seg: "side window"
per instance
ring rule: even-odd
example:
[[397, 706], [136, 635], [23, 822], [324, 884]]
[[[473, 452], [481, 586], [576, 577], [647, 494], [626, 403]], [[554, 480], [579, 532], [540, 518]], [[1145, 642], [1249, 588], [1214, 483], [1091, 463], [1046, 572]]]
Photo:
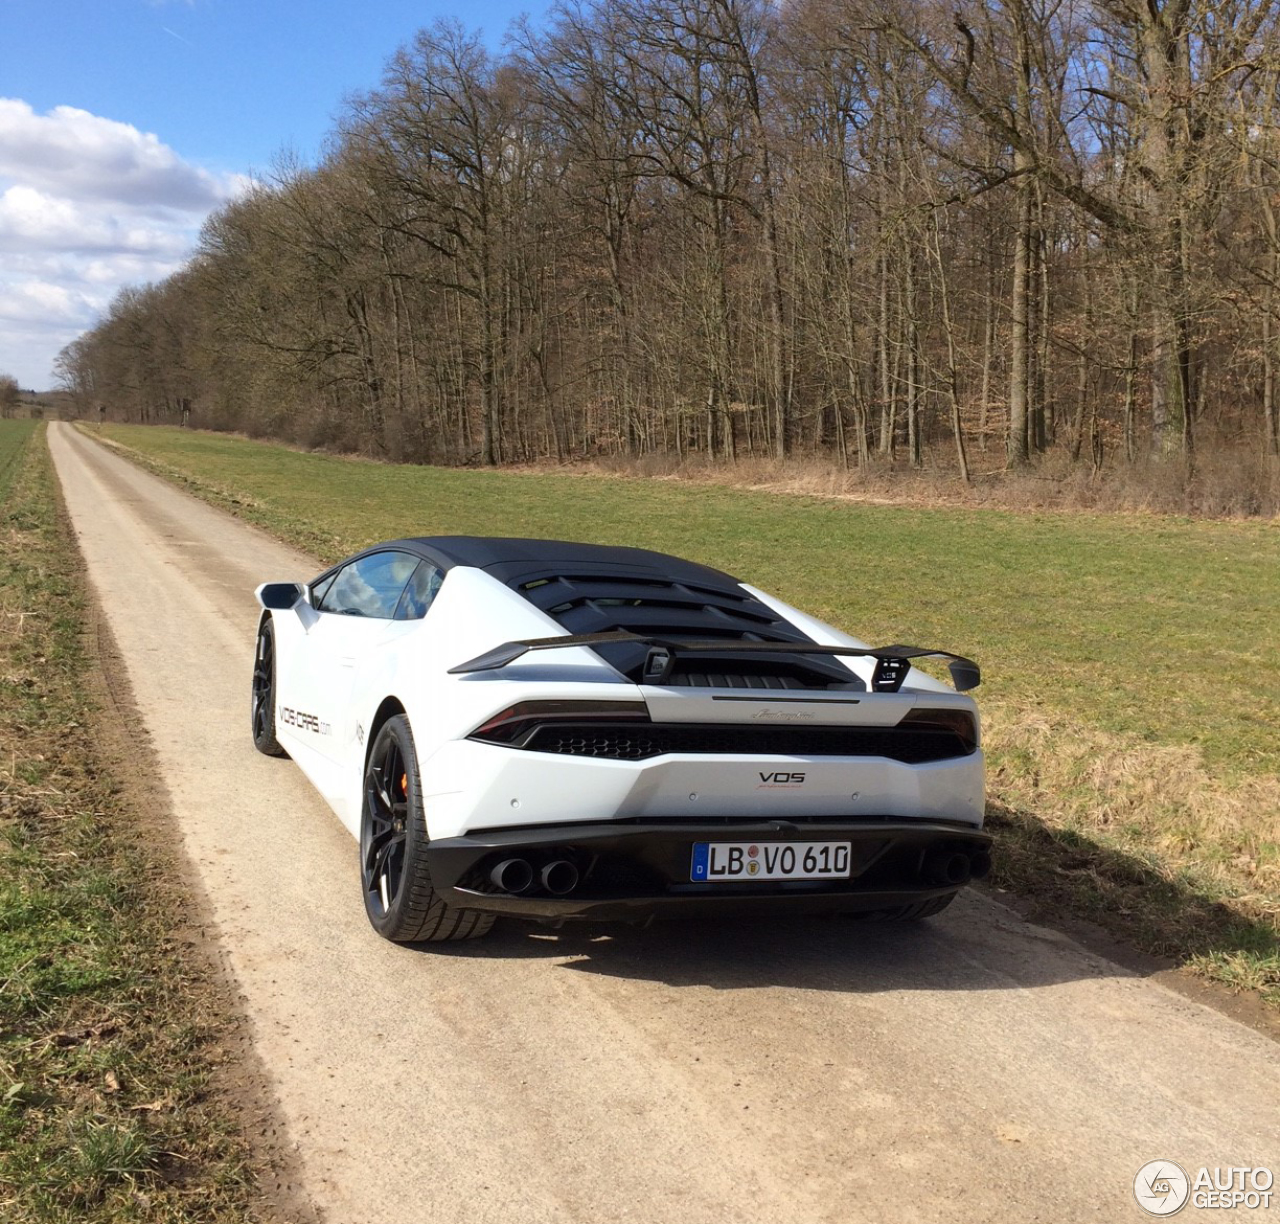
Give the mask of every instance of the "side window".
[[322, 612], [386, 619], [390, 619], [410, 577], [418, 563], [418, 558], [399, 552], [380, 552], [354, 561], [341, 569], [323, 595], [318, 606]]
[[443, 581], [443, 574], [436, 566], [424, 561], [419, 564], [408, 584], [405, 588], [395, 612], [395, 620], [412, 620], [424, 618]]
[[337, 572], [333, 572], [311, 587], [311, 603], [314, 608], [320, 608], [325, 596], [336, 580]]

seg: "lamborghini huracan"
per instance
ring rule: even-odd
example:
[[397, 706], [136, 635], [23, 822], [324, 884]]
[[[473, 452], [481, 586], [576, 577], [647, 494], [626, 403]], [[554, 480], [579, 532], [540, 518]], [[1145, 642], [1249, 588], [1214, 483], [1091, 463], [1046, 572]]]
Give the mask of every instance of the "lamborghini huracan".
[[[977, 664], [951, 652], [901, 645], [873, 648], [738, 579], [704, 565], [641, 549], [538, 540], [450, 536], [401, 539], [372, 546], [306, 582], [268, 582], [256, 589], [261, 610], [252, 676], [251, 733], [260, 752], [292, 757], [358, 841], [364, 905], [375, 931], [394, 942], [439, 941], [480, 937], [503, 914], [554, 923], [572, 919], [648, 920], [665, 914], [847, 912], [888, 919], [922, 918], [940, 912], [967, 882], [990, 871], [978, 711], [967, 692], [980, 682]], [[912, 665], [926, 656], [946, 662], [954, 688]]]

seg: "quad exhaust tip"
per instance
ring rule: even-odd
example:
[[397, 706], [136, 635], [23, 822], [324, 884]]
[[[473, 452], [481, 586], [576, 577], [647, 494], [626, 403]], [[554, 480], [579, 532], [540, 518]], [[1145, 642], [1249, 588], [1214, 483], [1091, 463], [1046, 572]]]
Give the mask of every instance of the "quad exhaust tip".
[[937, 885], [960, 886], [968, 882], [972, 874], [971, 858], [968, 854], [957, 850], [937, 849], [927, 854], [922, 865], [922, 876], [927, 882]]
[[541, 873], [541, 882], [544, 889], [552, 895], [561, 896], [568, 894], [577, 886], [579, 879], [578, 869], [571, 861], [561, 859], [552, 861], [543, 867]]
[[519, 858], [512, 858], [500, 861], [490, 872], [490, 880], [501, 891], [512, 894], [522, 894], [532, 886], [534, 879], [534, 870], [527, 860]]
[[554, 896], [564, 896], [573, 891], [578, 885], [580, 877], [578, 869], [574, 863], [566, 859], [556, 859], [548, 862], [538, 870], [525, 858], [509, 858], [499, 862], [490, 870], [489, 877], [494, 886], [504, 893], [519, 895], [529, 892], [539, 885], [542, 891]]
[[961, 886], [972, 880], [980, 880], [986, 878], [992, 870], [992, 861], [989, 851], [980, 848], [969, 852], [957, 849], [938, 848], [927, 853], [921, 865], [921, 878], [926, 882], [934, 885]]

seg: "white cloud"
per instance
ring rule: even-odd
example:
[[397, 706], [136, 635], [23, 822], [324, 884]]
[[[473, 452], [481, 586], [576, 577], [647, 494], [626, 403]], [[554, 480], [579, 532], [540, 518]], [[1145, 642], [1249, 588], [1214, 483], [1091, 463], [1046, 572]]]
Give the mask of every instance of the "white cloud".
[[38, 116], [25, 101], [0, 97], [0, 174], [66, 197], [205, 212], [226, 196], [225, 185], [207, 171], [185, 162], [152, 133], [72, 107], [61, 106]]
[[12, 373], [22, 385], [42, 389], [52, 384], [51, 365], [59, 349], [90, 325], [122, 285], [160, 280], [179, 268], [194, 245], [200, 224], [210, 210], [245, 190], [250, 182], [241, 175], [218, 176], [186, 161], [154, 135], [123, 123], [63, 105], [41, 116], [22, 100], [0, 98], [0, 320], [0, 373]]
[[105, 288], [108, 299], [123, 284], [140, 284], [160, 281], [179, 269], [185, 261], [186, 250], [170, 259], [148, 254], [134, 255], [121, 254], [89, 260], [78, 268], [83, 285], [95, 288], [95, 296], [100, 296]]
[[15, 184], [0, 195], [0, 251], [19, 252], [33, 251], [164, 253], [177, 258], [188, 245], [185, 236], [171, 227], [104, 210], [98, 206], [48, 195], [32, 187]]
[[39, 320], [55, 326], [60, 323], [74, 323], [84, 316], [84, 303], [65, 287], [38, 281], [30, 281], [0, 286], [0, 318], [25, 323], [33, 320]]

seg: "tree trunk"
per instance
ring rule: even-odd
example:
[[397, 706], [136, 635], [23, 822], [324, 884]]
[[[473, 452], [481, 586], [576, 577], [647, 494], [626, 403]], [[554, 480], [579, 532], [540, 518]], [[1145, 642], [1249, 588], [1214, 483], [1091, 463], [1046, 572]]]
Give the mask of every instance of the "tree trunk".
[[1027, 172], [1030, 168], [1024, 165], [1024, 172], [1018, 183], [1018, 216], [1015, 236], [1011, 309], [1010, 368], [1007, 453], [1009, 466], [1015, 468], [1025, 467], [1029, 460], [1028, 435], [1028, 388], [1030, 340], [1029, 331], [1030, 302], [1031, 186]]
[[[491, 274], [488, 266], [482, 266], [479, 276], [479, 303], [481, 319], [480, 370], [482, 434], [481, 447], [481, 463], [486, 466], [495, 466], [501, 461], [502, 447], [495, 353], [496, 340], [491, 297]], [[488, 263], [487, 256], [482, 262]]]
[[768, 288], [769, 350], [773, 399], [773, 419], [774, 451], [777, 458], [785, 458], [791, 449], [792, 411], [788, 372], [788, 360], [783, 279], [779, 246], [778, 228], [767, 141], [763, 133], [763, 123], [761, 119], [759, 129], [762, 142], [762, 172], [764, 179], [764, 250]]
[[917, 271], [914, 251], [909, 246], [904, 252], [903, 308], [906, 336], [905, 340], [907, 369], [906, 418], [909, 461], [912, 467], [922, 467], [923, 457], [921, 430], [921, 403], [922, 381], [919, 322], [917, 317], [918, 301]]
[[995, 250], [988, 234], [982, 360], [981, 384], [979, 412], [979, 432], [981, 449], [985, 452], [988, 446], [988, 435], [990, 400], [996, 333], [996, 289]]
[[[1015, 468], [1025, 467], [1029, 460], [1029, 434], [1030, 424], [1028, 398], [1030, 383], [1030, 310], [1033, 234], [1033, 189], [1032, 174], [1035, 168], [1032, 156], [1022, 148], [1015, 150], [1014, 167], [1017, 178], [1017, 216], [1015, 237], [1011, 310], [1009, 429], [1007, 444], [1008, 466]], [[1032, 101], [1032, 66], [1025, 11], [1015, 4], [1017, 64], [1016, 87], [1016, 110], [1019, 123], [1026, 130], [1033, 130]]]
[[889, 269], [887, 256], [882, 252], [878, 258], [879, 282], [879, 309], [877, 343], [877, 359], [880, 397], [879, 452], [892, 461], [896, 447], [895, 381], [891, 364], [889, 331], [891, 318], [889, 283]]
[[1275, 358], [1275, 342], [1273, 334], [1272, 293], [1268, 292], [1267, 301], [1264, 307], [1262, 323], [1263, 370], [1263, 412], [1265, 436], [1265, 453], [1272, 455], [1280, 454], [1280, 440], [1277, 417]]
[[1045, 204], [1043, 186], [1036, 182], [1032, 241], [1035, 260], [1039, 311], [1036, 338], [1034, 393], [1030, 407], [1030, 425], [1031, 443], [1037, 452], [1043, 453], [1051, 442], [1052, 424], [1050, 404], [1050, 390], [1052, 383], [1050, 376], [1051, 300], [1048, 261], [1048, 237], [1045, 224]]
[[959, 376], [946, 270], [943, 259], [937, 216], [935, 212], [931, 218], [931, 225], [935, 263], [938, 275], [939, 299], [947, 356], [947, 384], [951, 424], [956, 450], [958, 468], [962, 481], [967, 484], [971, 482], [960, 408]]
[[1264, 452], [1270, 455], [1280, 454], [1280, 407], [1277, 403], [1276, 380], [1277, 350], [1275, 328], [1277, 305], [1277, 292], [1280, 287], [1280, 230], [1272, 197], [1259, 163], [1259, 199], [1269, 246], [1267, 265], [1268, 272], [1262, 305], [1263, 411]]

